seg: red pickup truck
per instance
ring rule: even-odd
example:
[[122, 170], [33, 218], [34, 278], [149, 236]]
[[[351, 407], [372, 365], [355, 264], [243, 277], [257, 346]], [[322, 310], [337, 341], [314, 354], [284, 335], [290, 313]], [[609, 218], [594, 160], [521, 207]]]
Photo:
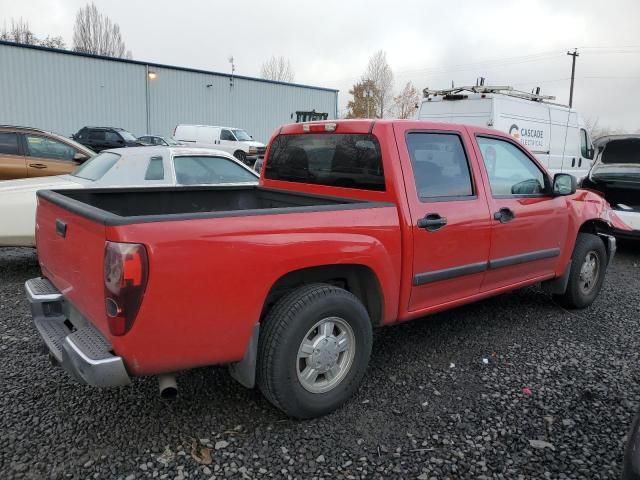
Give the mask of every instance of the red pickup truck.
[[562, 173], [552, 178], [528, 151], [508, 136], [489, 129], [413, 121], [361, 120], [286, 125], [271, 137], [259, 186], [38, 191], [37, 248], [43, 276], [25, 283], [35, 323], [53, 358], [78, 380], [89, 385], [110, 386], [128, 384], [133, 376], [159, 375], [164, 394], [175, 393], [174, 372], [206, 365], [229, 364], [232, 376], [249, 388], [257, 384], [268, 400], [291, 416], [306, 418], [331, 412], [354, 394], [366, 371], [372, 344], [372, 328], [402, 322], [539, 282], [565, 306], [579, 308], [592, 304], [600, 289], [616, 247], [611, 228], [627, 229], [598, 194], [577, 189], [574, 177]]

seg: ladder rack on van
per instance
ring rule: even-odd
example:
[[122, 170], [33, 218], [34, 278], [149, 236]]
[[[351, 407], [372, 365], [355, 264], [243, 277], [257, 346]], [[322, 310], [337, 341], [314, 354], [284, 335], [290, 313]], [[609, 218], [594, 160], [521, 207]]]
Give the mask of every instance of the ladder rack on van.
[[432, 97], [441, 96], [445, 99], [456, 100], [466, 98], [466, 96], [463, 92], [482, 94], [496, 93], [538, 102], [549, 100], [555, 100], [555, 96], [544, 95], [516, 90], [512, 87], [508, 86], [498, 86], [476, 85], [474, 86], [468, 86], [456, 87], [448, 89], [434, 90], [427, 88], [423, 89], [423, 96], [428, 99]]

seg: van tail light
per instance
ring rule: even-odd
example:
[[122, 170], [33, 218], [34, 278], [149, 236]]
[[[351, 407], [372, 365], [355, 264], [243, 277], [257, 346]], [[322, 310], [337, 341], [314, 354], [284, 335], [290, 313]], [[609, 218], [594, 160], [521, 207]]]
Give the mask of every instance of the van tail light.
[[148, 280], [148, 259], [145, 247], [140, 244], [111, 242], [107, 241], [105, 246], [104, 265], [104, 283], [105, 305], [109, 329], [112, 335], [119, 336], [126, 334], [132, 327], [140, 307]]

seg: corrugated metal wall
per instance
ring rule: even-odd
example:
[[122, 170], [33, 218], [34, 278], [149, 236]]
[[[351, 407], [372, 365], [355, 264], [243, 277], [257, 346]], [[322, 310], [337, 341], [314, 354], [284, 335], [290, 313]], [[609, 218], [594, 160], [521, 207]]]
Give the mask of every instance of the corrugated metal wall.
[[[0, 124], [32, 126], [49, 130], [68, 136], [86, 125], [123, 127], [136, 135], [147, 133], [147, 78], [144, 64], [68, 54], [47, 50], [22, 47], [0, 43]], [[274, 83], [235, 77], [231, 88], [229, 76], [150, 65], [149, 69], [156, 74], [155, 79], [148, 81], [149, 105], [149, 133], [171, 135], [176, 124], [185, 123], [220, 125], [244, 128], [259, 141], [266, 141], [278, 125], [295, 121], [295, 110], [314, 110], [329, 113], [329, 118], [335, 118], [337, 109], [337, 91]]]

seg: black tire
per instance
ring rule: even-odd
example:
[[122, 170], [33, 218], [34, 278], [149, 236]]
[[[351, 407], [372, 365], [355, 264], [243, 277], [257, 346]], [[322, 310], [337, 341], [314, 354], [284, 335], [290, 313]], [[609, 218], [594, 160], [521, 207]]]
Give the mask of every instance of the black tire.
[[[257, 382], [264, 396], [274, 405], [290, 416], [302, 419], [311, 418], [329, 413], [338, 408], [352, 396], [359, 386], [367, 368], [372, 346], [372, 326], [366, 309], [354, 295], [345, 290], [331, 285], [318, 283], [303, 286], [287, 294], [274, 305], [262, 323], [258, 351]], [[299, 360], [298, 349], [311, 328], [318, 322], [329, 317], [338, 317], [349, 325], [355, 339], [355, 345], [352, 362], [344, 370], [344, 376], [332, 389], [323, 393], [313, 393], [304, 388], [298, 377]]]
[[[591, 305], [599, 293], [601, 289], [605, 276], [608, 258], [604, 244], [598, 236], [586, 233], [579, 233], [576, 242], [572, 256], [569, 278], [567, 288], [564, 294], [558, 295], [554, 295], [554, 299], [564, 307], [581, 309]], [[585, 283], [581, 279], [581, 270], [587, 259], [587, 255], [594, 255], [597, 261], [598, 269], [590, 289], [586, 290], [580, 286]]]
[[244, 164], [248, 163], [247, 162], [246, 155], [244, 151], [239, 150], [235, 152], [234, 153], [234, 157], [236, 158]]

